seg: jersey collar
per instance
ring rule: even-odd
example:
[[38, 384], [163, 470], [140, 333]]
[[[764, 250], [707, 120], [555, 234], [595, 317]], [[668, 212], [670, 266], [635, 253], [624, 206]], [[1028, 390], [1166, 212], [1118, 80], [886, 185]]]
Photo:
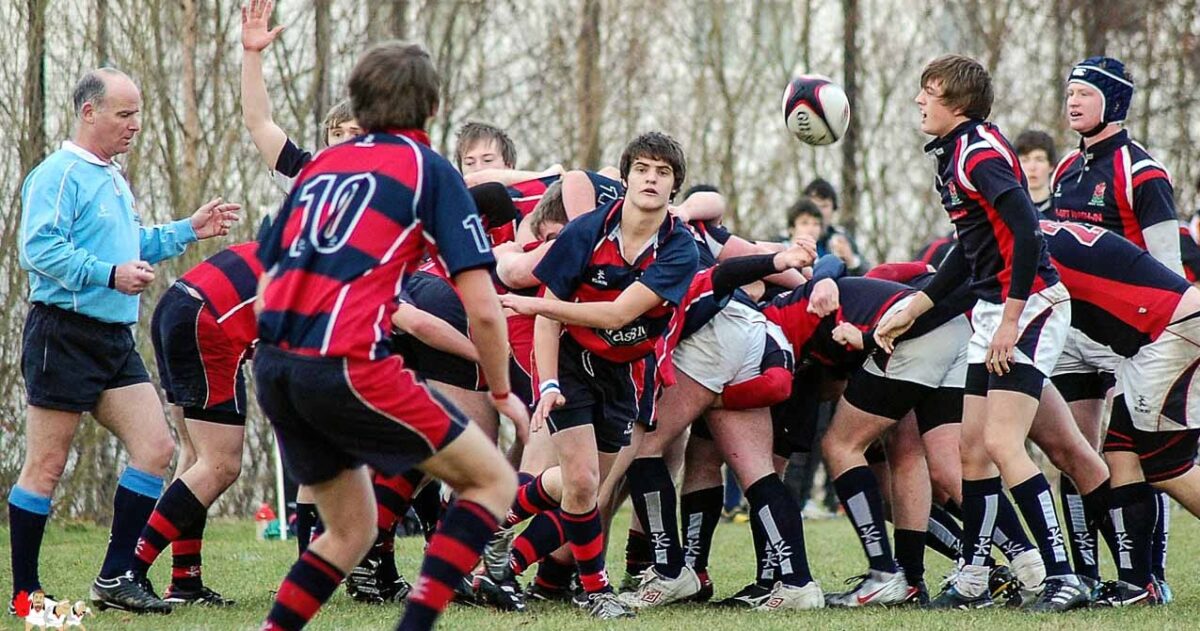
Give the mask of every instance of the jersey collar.
[[924, 150], [926, 154], [936, 158], [940, 158], [945, 155], [950, 153], [958, 138], [976, 126], [984, 122], [978, 119], [968, 119], [957, 126], [945, 136], [936, 138], [925, 145]]
[[[623, 211], [624, 197], [614, 202], [605, 219], [606, 238], [613, 241], [623, 254], [620, 232], [620, 221]], [[634, 265], [650, 250], [657, 250], [658, 246], [667, 239], [679, 219], [668, 211], [654, 238], [647, 241], [640, 252], [635, 256]]]
[[1082, 137], [1080, 143], [1080, 152], [1085, 156], [1085, 162], [1092, 162], [1093, 160], [1111, 155], [1121, 147], [1129, 143], [1128, 131], [1123, 129], [1112, 136], [1094, 144], [1090, 147], [1085, 146]]
[[86, 149], [70, 140], [64, 140], [59, 147], [70, 152], [87, 162], [102, 167], [113, 167], [120, 171], [120, 165], [114, 161], [105, 161]]
[[431, 146], [429, 135], [425, 130], [412, 128], [388, 128], [383, 132], [394, 135], [403, 136], [426, 146]]

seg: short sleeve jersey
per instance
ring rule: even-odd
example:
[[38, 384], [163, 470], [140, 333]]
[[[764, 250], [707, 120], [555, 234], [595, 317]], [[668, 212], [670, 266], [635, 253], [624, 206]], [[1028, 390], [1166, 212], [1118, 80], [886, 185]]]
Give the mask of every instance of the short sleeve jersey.
[[[1012, 273], [1014, 237], [1009, 222], [996, 207], [997, 200], [1008, 191], [1026, 188], [1026, 181], [1015, 152], [996, 126], [977, 120], [967, 120], [945, 136], [928, 143], [924, 149], [937, 161], [936, 187], [943, 205], [955, 227], [960, 244], [971, 270], [971, 283], [979, 298], [994, 303], [1002, 303], [1008, 296]], [[1049, 260], [1044, 243], [1039, 243], [1038, 261], [1030, 292], [1035, 293], [1058, 282], [1058, 277]]]
[[[560, 179], [560, 173], [515, 183], [507, 187], [515, 205], [522, 216], [526, 215], [533, 211], [545, 192], [552, 184]], [[597, 208], [624, 196], [624, 187], [620, 182], [591, 171], [585, 171], [595, 190]]]
[[668, 213], [656, 234], [632, 262], [626, 261], [622, 252], [620, 225], [624, 200], [618, 199], [572, 221], [565, 227], [534, 271], [534, 275], [560, 300], [579, 302], [600, 302], [614, 300], [633, 283], [640, 282], [662, 298], [662, 302], [620, 329], [605, 330], [569, 325], [564, 330], [579, 344], [602, 358], [615, 362], [629, 362], [654, 352], [667, 330], [673, 314], [684, 298], [697, 267], [697, 252], [691, 236], [679, 220]]
[[458, 172], [428, 146], [428, 137], [420, 130], [399, 130], [366, 135], [320, 152], [301, 172], [277, 218], [261, 237], [258, 257], [273, 278], [264, 293], [265, 309], [259, 319], [260, 341], [300, 354], [376, 360], [389, 354], [388, 333], [404, 279], [417, 268], [425, 253], [449, 274], [495, 265], [491, 250], [471, 196]]

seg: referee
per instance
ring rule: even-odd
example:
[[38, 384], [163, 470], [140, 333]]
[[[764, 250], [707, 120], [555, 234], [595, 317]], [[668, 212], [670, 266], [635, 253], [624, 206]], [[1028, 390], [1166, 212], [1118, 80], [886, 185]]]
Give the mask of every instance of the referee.
[[140, 128], [141, 93], [129, 77], [109, 67], [86, 72], [72, 92], [76, 121], [74, 135], [28, 174], [21, 189], [20, 262], [29, 275], [31, 305], [24, 328], [22, 367], [27, 396], [26, 450], [21, 475], [8, 496], [14, 596], [39, 592], [38, 555], [54, 491], [66, 465], [71, 444], [83, 412], [92, 412], [100, 424], [116, 435], [128, 452], [128, 464], [121, 474], [115, 496], [111, 536], [102, 569], [91, 590], [92, 599], [100, 606], [137, 611], [170, 612], [170, 607], [127, 573], [138, 536], [156, 504], [174, 448], [156, 391], [135, 348], [132, 329], [138, 318], [139, 295], [155, 278], [152, 264], [180, 254], [192, 241], [226, 234], [241, 207], [215, 199], [201, 206], [190, 218], [157, 226], [142, 226], [131, 190], [114, 157], [127, 152]]

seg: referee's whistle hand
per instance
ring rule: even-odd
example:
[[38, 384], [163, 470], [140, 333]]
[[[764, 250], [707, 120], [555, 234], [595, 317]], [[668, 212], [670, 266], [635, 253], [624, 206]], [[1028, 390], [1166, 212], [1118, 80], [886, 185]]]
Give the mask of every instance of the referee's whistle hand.
[[142, 292], [154, 281], [155, 275], [152, 267], [148, 262], [138, 260], [125, 263], [116, 267], [114, 278], [114, 288], [122, 293], [130, 295], [136, 295]]

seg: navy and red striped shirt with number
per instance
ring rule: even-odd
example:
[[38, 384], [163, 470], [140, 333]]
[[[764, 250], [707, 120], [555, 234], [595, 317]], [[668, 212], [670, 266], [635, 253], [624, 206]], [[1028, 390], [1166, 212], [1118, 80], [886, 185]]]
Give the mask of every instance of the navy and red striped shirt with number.
[[[936, 184], [942, 203], [955, 227], [962, 252], [965, 256], [971, 271], [972, 287], [981, 299], [994, 303], [1004, 302], [1009, 292], [1012, 274], [1014, 241], [1009, 219], [996, 209], [996, 202], [1005, 192], [1026, 187], [1026, 180], [1015, 152], [996, 126], [988, 122], [969, 120], [961, 124], [945, 137], [936, 139], [926, 145], [925, 151], [935, 157], [937, 162]], [[1058, 276], [1050, 263], [1044, 244], [1039, 244], [1037, 267], [1029, 292], [1034, 294], [1058, 282]], [[1031, 217], [1030, 226], [1036, 222], [1037, 217]]]
[[1096, 341], [1109, 346], [1120, 355], [1128, 357], [1135, 355], [1141, 347], [1157, 339], [1169, 323], [1172, 315], [1190, 284], [1156, 260], [1146, 251], [1111, 231], [1075, 223], [1042, 221], [1041, 226], [1052, 258], [1071, 297], [1072, 325]]
[[681, 302], [697, 269], [697, 251], [691, 236], [680, 220], [668, 214], [656, 234], [631, 264], [622, 255], [620, 228], [624, 199], [619, 199], [573, 220], [561, 232], [533, 273], [558, 299], [583, 303], [615, 300], [624, 290], [637, 281], [643, 284], [664, 300], [619, 330], [603, 330], [570, 325], [563, 329], [582, 346], [602, 358], [621, 363], [641, 358], [662, 348], [660, 343], [678, 306]]
[[253, 241], [234, 245], [215, 254], [185, 273], [179, 280], [196, 291], [204, 300], [205, 306], [214, 316], [224, 332], [236, 344], [250, 345], [258, 338], [256, 318], [252, 307], [257, 293], [258, 282], [263, 270], [257, 255], [258, 243]]
[[[522, 217], [533, 211], [548, 187], [561, 178], [561, 173], [514, 183], [508, 186], [509, 194]], [[597, 208], [624, 196], [624, 187], [620, 182], [591, 171], [585, 171], [595, 190]]]
[[1164, 222], [1177, 220], [1171, 178], [1165, 168], [1151, 157], [1143, 147], [1129, 139], [1128, 131], [1122, 131], [1089, 147], [1075, 150], [1064, 157], [1055, 169], [1051, 183], [1053, 208], [1049, 214], [1058, 221], [1069, 221], [1102, 227], [1118, 234], [1145, 250], [1146, 245], [1142, 232], [1145, 228]]
[[261, 238], [258, 257], [273, 278], [264, 294], [265, 308], [259, 319], [260, 341], [300, 354], [378, 360], [389, 354], [390, 321], [404, 277], [416, 270], [426, 252], [452, 276], [467, 269], [494, 266], [494, 259], [474, 203], [459, 173], [443, 158], [429, 148], [427, 135], [418, 129], [370, 134], [322, 151], [301, 172], [277, 219]]

